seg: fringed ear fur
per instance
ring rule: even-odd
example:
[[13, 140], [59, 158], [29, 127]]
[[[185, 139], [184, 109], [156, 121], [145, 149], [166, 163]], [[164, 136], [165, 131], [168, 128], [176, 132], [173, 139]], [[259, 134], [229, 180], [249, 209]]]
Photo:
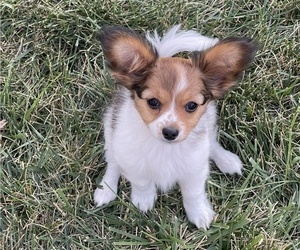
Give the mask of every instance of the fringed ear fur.
[[225, 93], [229, 91], [231, 87], [235, 85], [238, 78], [242, 71], [246, 69], [247, 67], [253, 60], [258, 47], [257, 43], [252, 40], [248, 38], [228, 38], [223, 40], [211, 48], [205, 51], [201, 52], [192, 52], [191, 59], [194, 67], [198, 67], [204, 75], [204, 81], [211, 93], [213, 99], [218, 99], [222, 97]]
[[100, 32], [100, 39], [102, 46], [103, 52], [106, 58], [108, 65], [112, 72], [112, 74], [116, 79], [118, 83], [129, 89], [133, 89], [144, 80], [154, 64], [157, 58], [157, 54], [150, 44], [144, 39], [131, 30], [123, 27], [103, 26]]

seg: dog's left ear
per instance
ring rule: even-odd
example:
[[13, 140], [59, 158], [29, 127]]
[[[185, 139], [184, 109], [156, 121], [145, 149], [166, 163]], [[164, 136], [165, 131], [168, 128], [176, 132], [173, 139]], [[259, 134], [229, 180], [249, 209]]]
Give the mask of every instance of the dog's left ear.
[[247, 67], [253, 60], [258, 47], [257, 43], [252, 40], [248, 38], [228, 38], [223, 40], [211, 48], [203, 52], [192, 52], [191, 59], [194, 67], [199, 67], [204, 76], [204, 81], [208, 89], [211, 93], [213, 99], [218, 99], [222, 97], [225, 93], [229, 91], [231, 87], [235, 85], [238, 78], [242, 71], [246, 69]]
[[131, 90], [136, 88], [145, 78], [156, 61], [157, 56], [156, 52], [148, 42], [140, 36], [128, 28], [109, 26], [103, 26], [100, 32], [100, 39], [102, 46], [102, 48], [112, 74], [116, 79], [118, 84], [120, 84]]

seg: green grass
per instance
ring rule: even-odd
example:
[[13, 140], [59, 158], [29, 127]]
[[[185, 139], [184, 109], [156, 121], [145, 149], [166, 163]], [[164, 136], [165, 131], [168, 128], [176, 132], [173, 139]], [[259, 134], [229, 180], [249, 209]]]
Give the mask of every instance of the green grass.
[[[1, 177], [1, 249], [223, 249], [300, 249], [300, 111], [299, 52], [300, 20], [299, 0], [278, 1], [169, 1], [165, 0], [153, 1], [77, 1], [21, 1], [5, 0], [0, 3], [1, 27], [0, 120], [5, 119], [8, 123], [3, 131], [0, 151]], [[140, 213], [129, 201], [130, 188], [126, 180], [121, 181], [118, 199], [101, 208], [93, 209], [92, 194], [105, 169], [105, 164], [100, 160], [103, 156], [103, 133], [102, 116], [113, 90], [113, 85], [104, 61], [97, 34], [103, 24], [128, 26], [140, 32], [157, 29], [161, 31], [176, 23], [182, 23], [184, 28], [195, 29], [208, 36], [221, 37], [245, 35], [256, 38], [260, 43], [260, 49], [253, 65], [246, 71], [240, 84], [223, 100], [219, 102], [220, 120], [220, 140], [224, 146], [240, 155], [244, 165], [243, 177], [233, 177], [222, 174], [214, 167], [206, 187], [214, 209], [219, 214], [208, 231], [199, 230], [187, 221], [182, 205], [180, 190], [176, 188], [168, 194], [160, 195], [154, 209], [146, 214]]]

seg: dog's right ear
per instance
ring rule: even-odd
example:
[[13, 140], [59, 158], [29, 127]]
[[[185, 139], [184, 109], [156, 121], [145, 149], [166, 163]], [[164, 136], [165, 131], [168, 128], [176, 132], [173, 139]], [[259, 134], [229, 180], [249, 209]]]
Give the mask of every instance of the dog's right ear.
[[109, 26], [103, 26], [100, 32], [100, 39], [102, 46], [103, 52], [113, 75], [116, 79], [118, 83], [123, 85], [127, 88], [132, 90], [133, 89], [144, 80], [154, 64], [157, 58], [157, 53], [147, 41], [128, 28]]

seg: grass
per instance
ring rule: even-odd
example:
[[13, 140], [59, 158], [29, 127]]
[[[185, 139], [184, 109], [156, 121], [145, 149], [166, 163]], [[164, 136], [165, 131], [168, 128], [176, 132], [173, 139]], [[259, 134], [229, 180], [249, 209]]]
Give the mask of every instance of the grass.
[[[1, 175], [1, 249], [214, 249], [300, 249], [300, 105], [299, 58], [300, 15], [299, 0], [251, 1], [168, 1], [164, 0], [154, 1], [78, 1], [23, 1], [5, 0], [0, 3], [1, 29], [0, 122], [3, 118], [9, 122], [3, 130], [0, 153]], [[122, 179], [120, 186], [119, 198], [104, 207], [95, 209], [92, 202], [92, 194], [105, 169], [105, 164], [100, 160], [103, 156], [103, 137], [102, 114], [113, 92], [113, 85], [104, 61], [97, 34], [103, 24], [128, 26], [140, 32], [157, 29], [161, 31], [176, 23], [182, 23], [184, 28], [195, 29], [208, 36], [220, 37], [247, 35], [260, 41], [260, 49], [253, 65], [246, 71], [240, 84], [223, 100], [219, 102], [220, 120], [220, 140], [224, 146], [240, 155], [244, 165], [243, 177], [226, 176], [213, 167], [207, 186], [207, 190], [214, 209], [219, 214], [208, 231], [198, 230], [186, 220], [178, 187], [168, 194], [160, 195], [155, 207], [151, 212], [142, 215], [129, 201], [130, 186]]]

